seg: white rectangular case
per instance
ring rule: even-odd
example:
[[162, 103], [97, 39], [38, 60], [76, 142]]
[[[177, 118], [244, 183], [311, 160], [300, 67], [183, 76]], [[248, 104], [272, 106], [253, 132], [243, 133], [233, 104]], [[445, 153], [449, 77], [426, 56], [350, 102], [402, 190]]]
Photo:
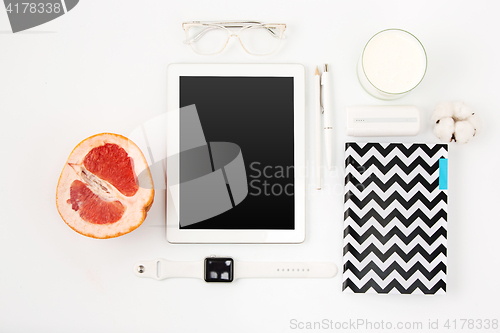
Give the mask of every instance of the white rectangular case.
[[414, 106], [398, 106], [387, 105], [383, 106], [352, 106], [346, 108], [346, 132], [348, 136], [413, 136], [418, 134], [420, 130], [420, 113], [418, 108]]

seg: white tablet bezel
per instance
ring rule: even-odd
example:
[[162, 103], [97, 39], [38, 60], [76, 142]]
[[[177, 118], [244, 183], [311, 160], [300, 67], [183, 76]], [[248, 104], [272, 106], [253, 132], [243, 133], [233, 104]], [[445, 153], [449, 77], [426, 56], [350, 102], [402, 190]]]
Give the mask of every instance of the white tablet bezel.
[[304, 67], [299, 64], [169, 64], [167, 72], [167, 113], [175, 115], [168, 118], [167, 127], [167, 157], [179, 152], [179, 120], [178, 116], [180, 93], [180, 76], [201, 76], [278, 77], [294, 77], [294, 164], [295, 230], [258, 230], [246, 229], [238, 230], [202, 229], [198, 230], [188, 229], [180, 229], [178, 217], [174, 207], [179, 207], [179, 201], [178, 186], [174, 186], [176, 193], [169, 193], [170, 184], [178, 184], [178, 170], [167, 170], [166, 213], [166, 238], [171, 243], [302, 243], [305, 238], [305, 132], [305, 80]]

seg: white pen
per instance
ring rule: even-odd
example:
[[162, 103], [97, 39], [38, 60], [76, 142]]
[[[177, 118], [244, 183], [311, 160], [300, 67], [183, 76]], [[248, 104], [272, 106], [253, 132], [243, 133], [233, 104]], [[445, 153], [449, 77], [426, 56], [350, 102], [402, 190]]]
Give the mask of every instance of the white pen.
[[321, 188], [321, 87], [319, 71], [316, 66], [315, 75], [315, 121], [315, 145], [316, 177], [316, 185], [318, 190], [322, 189]]
[[332, 113], [332, 110], [330, 100], [331, 93], [330, 89], [331, 79], [331, 74], [328, 70], [328, 66], [326, 63], [324, 66], [324, 70], [321, 77], [321, 84], [323, 87], [323, 100], [324, 122], [324, 128], [325, 148], [328, 171], [332, 169], [333, 139]]

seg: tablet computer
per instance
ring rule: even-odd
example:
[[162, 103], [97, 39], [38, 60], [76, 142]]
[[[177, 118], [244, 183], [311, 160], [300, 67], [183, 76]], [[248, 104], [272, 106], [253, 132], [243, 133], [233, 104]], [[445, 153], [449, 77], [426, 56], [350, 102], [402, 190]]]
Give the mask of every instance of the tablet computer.
[[305, 237], [305, 84], [304, 67], [298, 64], [172, 64], [168, 66], [167, 97], [167, 154], [166, 237], [170, 243], [301, 243]]

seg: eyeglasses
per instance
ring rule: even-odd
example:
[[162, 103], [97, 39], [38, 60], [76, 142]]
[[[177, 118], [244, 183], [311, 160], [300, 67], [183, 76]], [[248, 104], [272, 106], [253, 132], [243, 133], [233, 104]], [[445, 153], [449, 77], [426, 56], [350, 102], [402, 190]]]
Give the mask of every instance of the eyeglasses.
[[194, 21], [182, 23], [182, 26], [186, 33], [186, 40], [183, 42], [190, 45], [195, 52], [205, 55], [210, 55], [219, 53], [223, 51], [231, 37], [238, 37], [240, 43], [246, 52], [253, 55], [268, 55], [276, 51], [282, 38], [284, 38], [283, 33], [286, 28], [286, 24], [263, 23], [256, 21], [240, 21], [222, 22]]

